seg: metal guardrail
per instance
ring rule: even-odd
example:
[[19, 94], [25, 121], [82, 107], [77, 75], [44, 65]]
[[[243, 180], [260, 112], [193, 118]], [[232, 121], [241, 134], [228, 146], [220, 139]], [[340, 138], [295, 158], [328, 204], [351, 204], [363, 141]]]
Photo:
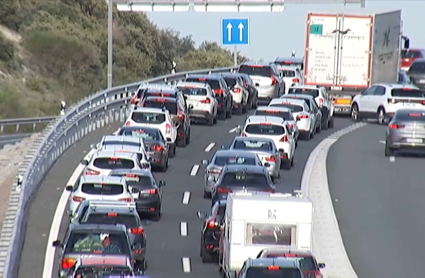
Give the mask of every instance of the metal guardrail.
[[37, 125], [50, 123], [50, 122], [54, 121], [60, 117], [61, 116], [46, 116], [44, 117], [23, 118], [7, 119], [1, 119], [0, 122], [0, 133], [4, 132], [6, 126], [15, 126], [15, 130], [9, 130], [9, 132], [16, 132], [14, 133], [20, 132], [20, 127], [25, 126], [32, 125], [32, 130], [35, 131], [37, 126]]
[[188, 74], [195, 73], [206, 74], [220, 72], [228, 72], [236, 69], [230, 66], [229, 68], [209, 69], [167, 75], [127, 85], [116, 87], [97, 93], [82, 100], [67, 110], [64, 116], [60, 116], [56, 121], [50, 122], [39, 138], [33, 145], [18, 170], [18, 174], [23, 176], [22, 185], [15, 182], [12, 186], [8, 209], [5, 215], [0, 240], [0, 277], [7, 278], [17, 277], [17, 272], [26, 229], [26, 211], [28, 202], [50, 169], [59, 157], [72, 145], [87, 134], [112, 122], [119, 121], [124, 121], [128, 111], [128, 102], [133, 94], [142, 83], [159, 84], [163, 83], [168, 84], [185, 79]]

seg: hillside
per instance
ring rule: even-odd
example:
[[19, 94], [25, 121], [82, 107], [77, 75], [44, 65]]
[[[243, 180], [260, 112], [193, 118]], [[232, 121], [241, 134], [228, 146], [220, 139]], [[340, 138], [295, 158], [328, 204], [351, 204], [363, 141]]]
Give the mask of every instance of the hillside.
[[[106, 87], [107, 59], [107, 3], [103, 0], [0, 0], [0, 118], [13, 118], [52, 115], [58, 114], [60, 100], [72, 103], [83, 97]], [[203, 68], [228, 66], [232, 64], [231, 53], [219, 47], [216, 43], [205, 42], [196, 48], [191, 36], [183, 37], [173, 30], [161, 30], [148, 20], [146, 14], [136, 13], [121, 13], [114, 10], [114, 86], [169, 73], [172, 61], [177, 61], [177, 71]]]

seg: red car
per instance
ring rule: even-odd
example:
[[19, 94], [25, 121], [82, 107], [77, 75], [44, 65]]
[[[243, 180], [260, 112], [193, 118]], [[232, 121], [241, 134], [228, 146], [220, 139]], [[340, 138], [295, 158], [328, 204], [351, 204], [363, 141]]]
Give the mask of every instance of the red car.
[[310, 278], [324, 278], [320, 270], [320, 269], [325, 268], [325, 263], [317, 263], [317, 262], [314, 256], [310, 251], [304, 250], [295, 249], [288, 247], [279, 247], [277, 248], [268, 248], [264, 249], [258, 254], [257, 258], [292, 258], [290, 259], [298, 258], [302, 259], [300, 262], [305, 277]]
[[425, 50], [421, 49], [414, 49], [411, 48], [407, 49], [403, 49], [401, 52], [401, 56], [400, 65], [401, 69], [407, 71], [410, 67], [414, 60], [419, 59], [425, 58]]

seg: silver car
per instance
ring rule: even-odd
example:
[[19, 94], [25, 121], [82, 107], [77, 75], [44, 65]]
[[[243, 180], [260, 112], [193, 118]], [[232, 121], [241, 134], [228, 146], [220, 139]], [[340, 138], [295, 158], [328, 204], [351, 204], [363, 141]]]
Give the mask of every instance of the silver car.
[[280, 76], [279, 72], [275, 64], [271, 63], [263, 63], [247, 62], [240, 65], [238, 72], [241, 73], [247, 74], [249, 75], [258, 91], [258, 103], [268, 105], [271, 99], [279, 97], [285, 93], [285, 84]]
[[397, 150], [401, 151], [410, 150], [425, 150], [425, 109], [400, 109], [395, 112], [388, 125], [386, 133], [385, 152], [385, 157], [394, 156], [394, 152]]
[[204, 177], [204, 198], [211, 198], [211, 194], [212, 188], [218, 177], [221, 172], [222, 168], [226, 165], [232, 164], [251, 165], [257, 165], [266, 167], [271, 165], [268, 163], [262, 163], [258, 155], [249, 151], [239, 151], [223, 149], [216, 152], [210, 162], [207, 160], [202, 160], [202, 164], [206, 165]]
[[230, 150], [245, 151], [249, 151], [257, 154], [263, 164], [263, 165], [267, 163], [269, 165], [265, 165], [266, 168], [273, 179], [280, 177], [280, 168], [282, 163], [281, 158], [281, 154], [278, 150], [273, 140], [268, 138], [260, 137], [247, 137], [239, 136], [234, 138], [234, 139], [230, 146]]

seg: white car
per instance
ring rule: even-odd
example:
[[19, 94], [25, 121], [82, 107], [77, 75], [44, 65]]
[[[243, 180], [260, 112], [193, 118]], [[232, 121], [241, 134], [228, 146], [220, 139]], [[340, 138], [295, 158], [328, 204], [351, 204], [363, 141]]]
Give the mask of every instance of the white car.
[[282, 79], [285, 83], [285, 94], [287, 94], [290, 88], [290, 87], [295, 86], [299, 84], [303, 84], [303, 77], [299, 68], [291, 66], [282, 66], [278, 66], [279, 73]]
[[240, 133], [244, 137], [262, 137], [272, 139], [281, 154], [281, 161], [282, 159], [281, 167], [289, 170], [293, 166], [295, 150], [296, 146], [295, 140], [289, 127], [289, 123], [279, 117], [271, 116], [255, 116], [255, 115], [247, 118], [243, 128], [237, 125], [236, 132]]
[[101, 175], [109, 175], [113, 169], [143, 170], [146, 169], [147, 165], [143, 165], [143, 159], [141, 155], [136, 153], [128, 152], [106, 151], [99, 150], [94, 153], [90, 160], [91, 161], [83, 160], [81, 163], [86, 166], [84, 170], [84, 175], [94, 175], [92, 176]]
[[190, 118], [195, 120], [199, 120], [206, 121], [207, 124], [211, 126], [217, 123], [217, 118], [218, 102], [214, 95], [213, 91], [209, 84], [205, 83], [193, 82], [180, 82], [177, 84], [177, 88], [182, 91], [185, 98], [188, 106], [192, 105], [193, 107], [190, 112]]
[[291, 109], [286, 107], [280, 107], [276, 106], [272, 107], [268, 106], [259, 106], [254, 113], [254, 115], [261, 116], [274, 116], [279, 117], [283, 119], [288, 122], [288, 126], [292, 131], [293, 136], [296, 141], [296, 147], [298, 144], [299, 132], [297, 124], [297, 120], [295, 116], [293, 114]]
[[161, 132], [169, 146], [169, 157], [174, 157], [176, 152], [176, 148], [177, 128], [176, 123], [172, 119], [171, 115], [167, 109], [144, 107], [135, 107], [130, 113], [125, 123], [125, 126], [151, 127], [158, 128]]
[[247, 112], [248, 110], [248, 106], [249, 94], [248, 90], [243, 86], [244, 82], [241, 76], [233, 73], [221, 73], [233, 97], [233, 109], [235, 113], [240, 115]]
[[391, 118], [398, 109], [407, 108], [417, 108], [421, 109], [425, 108], [425, 93], [415, 86], [411, 85], [395, 84], [375, 84], [365, 90], [360, 94], [355, 96], [352, 101], [351, 108], [351, 117], [354, 121], [358, 121], [364, 118], [377, 119], [379, 124], [384, 124], [386, 119]]
[[82, 176], [76, 186], [70, 185], [66, 186], [66, 190], [70, 192], [67, 214], [71, 216], [74, 215], [78, 206], [82, 201], [89, 200], [99, 200], [116, 201], [133, 202], [134, 200], [131, 193], [129, 191], [125, 178], [121, 177], [99, 176]]
[[293, 115], [297, 122], [298, 131], [300, 136], [308, 140], [314, 137], [316, 129], [316, 117], [315, 112], [311, 111], [309, 107], [305, 101], [301, 99], [292, 99], [289, 98], [285, 99], [274, 99], [269, 103], [269, 107], [285, 107], [291, 110]]

